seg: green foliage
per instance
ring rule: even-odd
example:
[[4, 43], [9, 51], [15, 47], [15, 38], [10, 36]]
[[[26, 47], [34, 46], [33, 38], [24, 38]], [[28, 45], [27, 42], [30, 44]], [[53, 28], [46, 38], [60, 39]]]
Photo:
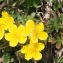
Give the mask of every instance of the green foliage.
[[[5, 10], [8, 11], [15, 20], [17, 23], [17, 25], [22, 24], [24, 25], [25, 24], [27, 20], [32, 19], [37, 23], [41, 20], [39, 19], [37, 14], [36, 13], [36, 7], [37, 9], [40, 4], [41, 6], [41, 4], [40, 0], [8, 0], [10, 1], [7, 0], [6, 5], [5, 3], [4, 8], [3, 6], [1, 10]], [[60, 49], [58, 48], [62, 47], [60, 46], [63, 45], [63, 35], [60, 33], [63, 33], [62, 29], [63, 31], [63, 13], [59, 16], [61, 17], [55, 16], [57, 17], [49, 18], [51, 19], [47, 22], [49, 23], [44, 25], [46, 25], [45, 29], [46, 28], [45, 30], [49, 33], [48, 42], [55, 43], [56, 48]], [[1, 46], [3, 47], [0, 47], [3, 51], [4, 49], [4, 52], [7, 54], [4, 54], [4, 63], [8, 63], [10, 60], [10, 62], [14, 62], [14, 58], [9, 59], [11, 58], [10, 57], [11, 49], [13, 49], [12, 47], [10, 50], [10, 47], [6, 47], [4, 46], [8, 46], [8, 42], [7, 44], [3, 46], [2, 46], [4, 42], [6, 42], [4, 40], [0, 40], [0, 46]], [[61, 6], [63, 3], [63, 2], [58, 3], [58, 1], [57, 0], [53, 0], [53, 4], [51, 9], [56, 13], [57, 13], [58, 9], [62, 7]], [[21, 58], [21, 56], [23, 56], [20, 51], [16, 51], [17, 50], [19, 49], [16, 49], [15, 51], [16, 55], [19, 61], [21, 59], [19, 58], [23, 59], [23, 62], [26, 63], [31, 63], [25, 60], [26, 59]], [[60, 63], [63, 63], [63, 59], [57, 58], [53, 59], [57, 62], [58, 62], [58, 59]], [[6, 0], [0, 0], [1, 5], [2, 3], [3, 2]], [[44, 1], [48, 2], [51, 0], [45, 0]], [[19, 8], [20, 11], [18, 11]], [[42, 8], [43, 9], [46, 7]]]
[[62, 26], [60, 21], [58, 17], [53, 17], [55, 18], [51, 18], [48, 24], [48, 26], [49, 30], [48, 30], [50, 33], [54, 31], [58, 32], [59, 30], [59, 29], [63, 28], [63, 26]]
[[56, 41], [55, 39], [56, 43], [56, 48], [59, 49], [61, 47], [62, 41], [61, 37], [57, 36]]
[[0, 2], [4, 1], [5, 0], [0, 0]]
[[[52, 4], [53, 2], [53, 10], [56, 12], [60, 7], [61, 9], [61, 5], [63, 4], [63, 2], [58, 3], [58, 0], [53, 0]], [[45, 0], [47, 2], [51, 0]]]
[[63, 12], [60, 16], [60, 20], [63, 21]]
[[7, 43], [5, 46], [8, 46], [8, 47], [3, 48], [4, 52], [10, 53], [10, 47], [9, 47]]
[[16, 51], [15, 53], [17, 57], [21, 57], [22, 55], [20, 51], [21, 50]]
[[61, 9], [61, 5], [63, 4], [63, 2], [58, 3], [58, 0], [53, 0], [53, 10], [56, 12], [60, 7]]
[[61, 7], [61, 3], [56, 2], [54, 6], [53, 4], [53, 8], [55, 12]]
[[[34, 8], [37, 8], [40, 3], [40, 1], [39, 0], [25, 0], [24, 3], [22, 4], [22, 9], [28, 13], [30, 10], [32, 13], [33, 9], [31, 9], [32, 8], [34, 7]], [[23, 8], [24, 8], [24, 9]], [[31, 9], [31, 10], [30, 9]]]
[[54, 57], [55, 62], [59, 63], [63, 63], [63, 58], [61, 57], [56, 57], [55, 59]]
[[4, 61], [2, 62], [6, 63], [9, 63], [10, 61], [10, 54], [8, 53], [7, 52], [4, 56]]
[[63, 28], [62, 21], [63, 23], [62, 18], [63, 14], [61, 17], [55, 17], [50, 19], [47, 26], [46, 30], [48, 31], [49, 35], [48, 42], [55, 43], [57, 44], [55, 45], [58, 50], [61, 46], [62, 44], [63, 46], [62, 41], [62, 36], [61, 31]]
[[24, 25], [25, 24], [27, 20], [32, 19], [37, 23], [41, 20], [34, 18], [38, 16], [37, 15], [35, 12], [33, 12], [29, 15], [22, 13], [20, 14], [19, 12], [15, 11], [10, 11], [11, 16], [15, 19], [16, 19], [17, 22], [23, 24]]
[[10, 11], [11, 16], [15, 19], [17, 18], [18, 15], [19, 17], [19, 13], [17, 11], [11, 10], [13, 11]]
[[44, 1], [49, 2], [51, 0], [46, 0]]
[[9, 61], [14, 62], [14, 58], [10, 58], [12, 59]]
[[36, 5], [37, 7], [40, 3], [40, 1], [38, 0], [25, 0], [23, 4], [21, 4], [25, 6], [23, 7], [29, 8]]
[[32, 19], [36, 21], [37, 22], [39, 22], [39, 20], [34, 18], [35, 17], [35, 13], [33, 16], [33, 14], [26, 16], [28, 15], [21, 14], [23, 15], [18, 15], [17, 18], [18, 22], [24, 24], [25, 24], [27, 20]]

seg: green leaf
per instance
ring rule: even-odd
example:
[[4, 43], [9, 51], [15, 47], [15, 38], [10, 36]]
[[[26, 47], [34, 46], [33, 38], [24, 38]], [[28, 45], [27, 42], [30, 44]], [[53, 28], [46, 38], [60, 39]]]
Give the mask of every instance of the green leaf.
[[49, 21], [48, 28], [49, 26], [49, 31], [51, 32], [55, 31], [58, 32], [59, 30], [59, 29], [63, 28], [63, 27], [58, 17], [53, 17], [55, 18], [51, 18]]
[[55, 4], [59, 2], [57, 0], [53, 0], [53, 4], [54, 2]]
[[61, 19], [63, 22], [63, 12], [60, 17], [60, 21]]
[[14, 58], [11, 58], [11, 62], [14, 62]]
[[31, 13], [31, 17], [33, 17], [34, 18], [36, 14], [37, 13], [32, 12], [34, 13]]
[[36, 8], [38, 8], [38, 6], [36, 2], [33, 2], [33, 6]]
[[56, 42], [57, 40], [56, 47], [58, 50], [61, 46], [62, 41], [61, 38], [57, 37], [57, 38]]
[[56, 61], [54, 62], [58, 62], [59, 58], [57, 57], [53, 59]]
[[[40, 1], [38, 0], [25, 0], [23, 4], [22, 5], [23, 8], [24, 6], [23, 10], [24, 10], [24, 8], [27, 13], [30, 12], [32, 12], [34, 10], [30, 8], [34, 7], [33, 8], [35, 7], [36, 8], [40, 5]], [[22, 8], [21, 7], [21, 9], [22, 9]], [[31, 10], [30, 11], [30, 9], [31, 9]]]
[[61, 58], [60, 63], [63, 63], [63, 59], [62, 60]]
[[21, 54], [20, 50], [16, 51], [15, 53], [17, 57], [21, 57], [22, 56], [22, 52]]
[[53, 5], [53, 8], [55, 12], [61, 7], [61, 4], [58, 3], [58, 4]]
[[11, 54], [7, 53], [4, 55], [4, 59], [3, 63], [9, 63], [10, 59], [10, 55]]
[[44, 1], [49, 2], [51, 0], [46, 0]]
[[5, 0], [0, 0], [0, 2], [4, 1]]

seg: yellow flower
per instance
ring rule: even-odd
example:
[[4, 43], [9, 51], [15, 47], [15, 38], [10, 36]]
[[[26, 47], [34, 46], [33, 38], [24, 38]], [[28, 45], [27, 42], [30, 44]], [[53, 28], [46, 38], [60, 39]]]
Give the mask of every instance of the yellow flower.
[[27, 32], [24, 32], [26, 36], [30, 36], [29, 37], [32, 42], [38, 42], [38, 39], [42, 40], [46, 40], [48, 36], [48, 35], [44, 30], [44, 24], [41, 22], [37, 24], [35, 24], [33, 20], [28, 20], [26, 23], [26, 28]]
[[2, 11], [2, 18], [4, 18], [5, 22], [4, 20], [5, 24], [6, 22], [7, 28], [9, 28], [13, 25], [14, 21], [13, 17], [10, 16], [6, 11]]
[[4, 19], [2, 18], [0, 18], [0, 40], [3, 38], [5, 31], [7, 28], [6, 24], [4, 23]]
[[39, 52], [44, 49], [45, 45], [42, 43], [37, 43], [39, 42], [35, 43], [31, 43], [24, 46], [22, 48], [20, 51], [21, 51], [21, 53], [25, 54], [25, 59], [28, 60], [32, 59], [32, 58], [36, 60], [40, 60], [42, 58], [42, 54]]
[[7, 33], [5, 34], [5, 38], [7, 41], [11, 41], [9, 43], [10, 46], [15, 47], [18, 43], [18, 42], [22, 44], [24, 44], [26, 42], [27, 38], [27, 37], [22, 35], [22, 31], [23, 31], [25, 27], [23, 25], [19, 25], [19, 27], [18, 27], [15, 25], [14, 25], [9, 29], [9, 33]]

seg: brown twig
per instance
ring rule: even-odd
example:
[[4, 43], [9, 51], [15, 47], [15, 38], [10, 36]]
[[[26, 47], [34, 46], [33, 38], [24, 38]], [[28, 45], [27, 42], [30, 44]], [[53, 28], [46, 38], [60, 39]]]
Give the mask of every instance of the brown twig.
[[4, 48], [9, 47], [9, 44], [8, 46], [2, 47], [1, 46], [0, 50]]
[[39, 18], [43, 23], [44, 21], [40, 15], [40, 13], [41, 13], [43, 12], [38, 12], [38, 8], [36, 8], [36, 12], [38, 15]]
[[9, 0], [3, 0], [5, 1], [1, 4], [0, 5], [0, 9], [1, 9], [9, 3]]
[[31, 60], [35, 63], [37, 63], [37, 61], [33, 59]]
[[16, 6], [18, 7], [26, 0], [20, 0], [19, 4]]

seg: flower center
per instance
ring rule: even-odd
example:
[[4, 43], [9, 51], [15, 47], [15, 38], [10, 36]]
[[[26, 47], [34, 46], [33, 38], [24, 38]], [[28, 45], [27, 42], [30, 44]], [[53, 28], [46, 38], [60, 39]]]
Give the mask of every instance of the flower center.
[[30, 52], [32, 52], [32, 53], [36, 51], [35, 47], [32, 45], [30, 48]]
[[19, 35], [16, 33], [14, 33], [13, 36], [15, 39], [18, 39]]
[[33, 32], [34, 35], [38, 35], [36, 34], [38, 33], [36, 29], [34, 29]]
[[16, 34], [15, 38], [18, 38], [18, 34]]

